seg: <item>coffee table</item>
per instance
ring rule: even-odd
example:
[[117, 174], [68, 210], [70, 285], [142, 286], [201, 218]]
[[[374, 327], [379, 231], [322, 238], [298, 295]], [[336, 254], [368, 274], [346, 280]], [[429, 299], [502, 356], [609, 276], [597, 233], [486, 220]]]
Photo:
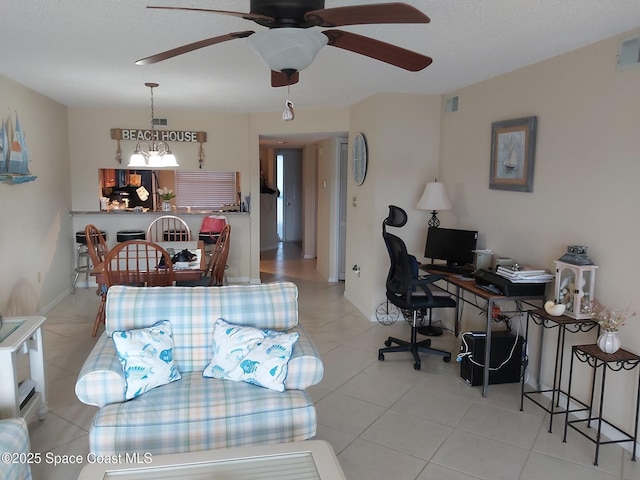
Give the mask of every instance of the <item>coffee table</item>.
[[[103, 458], [88, 456], [89, 464], [83, 468], [78, 480], [166, 480], [170, 479], [209, 480], [215, 478], [230, 480], [271, 480], [277, 478], [285, 478], [289, 480], [346, 480], [332, 448], [327, 442], [319, 440], [306, 441], [269, 445], [253, 446], [164, 455], [136, 454], [122, 454]], [[100, 463], [104, 461], [117, 462], [112, 464]]]

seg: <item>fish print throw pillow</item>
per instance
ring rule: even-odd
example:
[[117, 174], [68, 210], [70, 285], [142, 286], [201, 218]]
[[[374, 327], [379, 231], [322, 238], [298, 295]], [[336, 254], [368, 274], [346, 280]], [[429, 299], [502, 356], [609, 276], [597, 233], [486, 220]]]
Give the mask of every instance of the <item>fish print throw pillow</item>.
[[245, 382], [282, 392], [288, 369], [288, 363], [292, 353], [293, 346], [300, 336], [297, 332], [290, 333], [246, 327], [231, 324], [219, 318], [215, 323], [212, 350], [212, 360], [203, 372], [203, 376]]
[[150, 327], [123, 331], [115, 331], [112, 336], [119, 360], [123, 368], [126, 382], [125, 397], [128, 401], [154, 388], [180, 379], [181, 376], [174, 362], [174, 344], [172, 334], [171, 323], [167, 320], [162, 320]]

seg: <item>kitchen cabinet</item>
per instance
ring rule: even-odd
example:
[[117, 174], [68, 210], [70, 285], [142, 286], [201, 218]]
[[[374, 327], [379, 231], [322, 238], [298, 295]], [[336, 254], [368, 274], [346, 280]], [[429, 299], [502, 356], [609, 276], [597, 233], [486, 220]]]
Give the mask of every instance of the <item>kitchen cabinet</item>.
[[116, 170], [114, 169], [103, 169], [102, 171], [102, 175], [103, 187], [115, 187], [116, 185]]

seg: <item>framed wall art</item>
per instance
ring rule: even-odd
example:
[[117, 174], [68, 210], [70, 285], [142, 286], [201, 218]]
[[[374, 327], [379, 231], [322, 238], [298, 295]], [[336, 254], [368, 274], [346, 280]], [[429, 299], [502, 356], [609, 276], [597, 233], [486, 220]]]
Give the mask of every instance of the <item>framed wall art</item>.
[[535, 159], [537, 120], [536, 116], [522, 118], [492, 123], [490, 178], [489, 188], [494, 189], [527, 192], [533, 192], [534, 165]]

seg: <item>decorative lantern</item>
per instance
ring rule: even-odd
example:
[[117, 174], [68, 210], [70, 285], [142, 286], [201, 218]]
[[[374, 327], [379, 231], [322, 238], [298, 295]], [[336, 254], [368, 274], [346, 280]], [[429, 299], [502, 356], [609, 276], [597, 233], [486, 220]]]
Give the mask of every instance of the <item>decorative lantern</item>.
[[566, 304], [565, 315], [577, 319], [592, 318], [591, 303], [594, 298], [595, 275], [597, 267], [588, 257], [586, 253], [587, 247], [576, 245], [567, 246], [567, 253], [555, 261], [556, 267], [555, 290], [555, 303]]

